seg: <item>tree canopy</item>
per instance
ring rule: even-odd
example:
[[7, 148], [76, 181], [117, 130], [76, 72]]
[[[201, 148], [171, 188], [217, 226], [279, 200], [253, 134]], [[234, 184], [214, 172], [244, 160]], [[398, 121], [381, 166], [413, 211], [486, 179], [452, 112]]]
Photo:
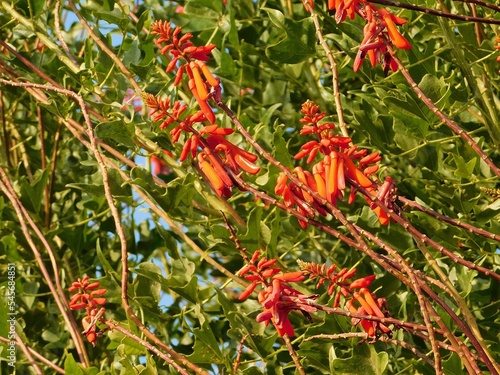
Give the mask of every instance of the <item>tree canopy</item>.
[[499, 374], [500, 214], [499, 5], [477, 0], [395, 2], [387, 0], [283, 0], [93, 1], [0, 0], [0, 372], [27, 374], [397, 374]]

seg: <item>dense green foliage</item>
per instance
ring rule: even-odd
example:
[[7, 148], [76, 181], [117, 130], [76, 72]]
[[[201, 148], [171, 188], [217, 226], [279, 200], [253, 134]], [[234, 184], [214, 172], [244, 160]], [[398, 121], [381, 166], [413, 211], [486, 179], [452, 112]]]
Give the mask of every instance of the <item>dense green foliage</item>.
[[[500, 167], [499, 75], [495, 41], [498, 25], [454, 19], [396, 7], [386, 8], [409, 22], [398, 28], [411, 44], [412, 50], [397, 50], [397, 55], [423, 93], [477, 145], [479, 152], [437, 116], [401, 73], [364, 63], [356, 73], [352, 65], [363, 37], [364, 20], [359, 17], [338, 24], [322, 0], [313, 5], [322, 36], [337, 66], [333, 69], [320, 42], [312, 15], [300, 1], [207, 0], [126, 2], [99, 0], [62, 4], [46, 0], [0, 0], [0, 219], [0, 337], [9, 337], [9, 281], [15, 280], [15, 326], [20, 342], [60, 368], [54, 369], [37, 357], [27, 358], [28, 349], [17, 346], [15, 365], [19, 374], [64, 372], [68, 374], [167, 374], [180, 372], [151, 348], [169, 356], [188, 373], [282, 374], [324, 374], [439, 373], [432, 364], [442, 360], [444, 374], [474, 373], [474, 365], [486, 373], [498, 373], [499, 363], [500, 175], [483, 160]], [[253, 139], [278, 162], [274, 165], [259, 154], [259, 173], [240, 177], [256, 190], [282, 201], [274, 192], [280, 166], [309, 168], [305, 161], [292, 158], [312, 136], [300, 135], [303, 102], [314, 101], [335, 125], [343, 120], [354, 145], [383, 155], [373, 179], [379, 184], [389, 175], [398, 187], [393, 203], [401, 208], [400, 221], [383, 227], [363, 197], [348, 205], [347, 196], [336, 205], [355, 230], [328, 214], [314, 219], [349, 239], [351, 244], [311, 222], [304, 230], [292, 211], [243, 189], [233, 188], [230, 198], [219, 198], [200, 175], [195, 159], [178, 160], [185, 138], [173, 144], [169, 132], [152, 121], [140, 95], [146, 93], [187, 103], [189, 115], [199, 110], [186, 80], [174, 87], [175, 74], [165, 72], [170, 56], [160, 54], [149, 29], [154, 20], [167, 20], [193, 34], [194, 45], [216, 44], [207, 65], [222, 84], [222, 99]], [[271, 323], [266, 327], [254, 319], [263, 310], [254, 295], [243, 302], [237, 299], [249, 283], [236, 275], [245, 263], [221, 213], [228, 219], [249, 256], [258, 248], [286, 273], [300, 270], [297, 260], [357, 269], [356, 277], [377, 275], [369, 290], [387, 301], [388, 317], [425, 326], [424, 304], [429, 310], [436, 341], [445, 343], [438, 360], [427, 330], [418, 335], [393, 323], [393, 342], [371, 337], [358, 345], [361, 338], [342, 334], [365, 332], [348, 317], [320, 310], [311, 313], [311, 321], [296, 311], [288, 315], [296, 333], [291, 339], [280, 337]], [[67, 309], [68, 286], [86, 274], [106, 289], [105, 319], [127, 330], [133, 337], [115, 329], [103, 332], [93, 347], [81, 334], [84, 312]], [[417, 5], [470, 17], [473, 7], [479, 17], [498, 20], [498, 9], [462, 2], [417, 0]], [[326, 284], [316, 289], [316, 281], [305, 280], [293, 286], [305, 295], [319, 294], [317, 305], [333, 306]], [[458, 344], [442, 334], [440, 322], [473, 353], [469, 368], [455, 351]], [[258, 155], [248, 139], [238, 130], [227, 137], [232, 143]], [[8, 343], [0, 342], [0, 373], [10, 373]], [[219, 126], [235, 128], [235, 122], [211, 100]], [[399, 261], [392, 248], [413, 270], [389, 266]], [[151, 173], [150, 156], [156, 167], [166, 164], [158, 178]], [[469, 330], [469, 336], [450, 315], [453, 311]], [[124, 274], [130, 310], [122, 295]], [[143, 332], [146, 327], [159, 339], [155, 342]], [[338, 79], [338, 95], [332, 87], [332, 77]], [[9, 263], [15, 266], [15, 276], [9, 279]], [[339, 98], [344, 112], [339, 114], [335, 99]], [[149, 349], [138, 337], [152, 343]]]

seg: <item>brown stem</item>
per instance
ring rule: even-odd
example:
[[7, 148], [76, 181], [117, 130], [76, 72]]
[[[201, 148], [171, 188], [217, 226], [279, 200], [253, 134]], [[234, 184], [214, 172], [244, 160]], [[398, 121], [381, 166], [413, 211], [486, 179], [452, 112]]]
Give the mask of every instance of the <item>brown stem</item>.
[[[46, 358], [44, 357], [32, 348], [26, 346], [27, 350], [32, 356], [36, 358], [41, 362], [50, 367], [56, 372], [61, 374], [65, 374], [65, 370], [60, 367], [56, 365]], [[0, 341], [9, 344], [12, 341], [7, 338], [0, 336]], [[16, 340], [16, 344], [19, 345], [19, 344]]]
[[122, 72], [126, 76], [136, 92], [139, 96], [142, 92], [142, 91], [131, 72], [125, 66], [120, 58], [99, 38], [88, 24], [86, 20], [83, 18], [73, 2], [70, 0], [69, 5], [73, 11], [80, 21], [83, 27], [85, 28], [89, 35], [102, 50], [109, 56]]
[[306, 373], [300, 361], [296, 352], [293, 347], [289, 337], [286, 333], [282, 338], [283, 338], [287, 347], [289, 353], [296, 367], [296, 369], [300, 375], [306, 375]]
[[441, 214], [414, 201], [402, 196], [398, 196], [398, 200], [407, 206], [415, 209], [425, 213], [437, 219], [442, 222], [445, 222], [452, 225], [463, 228], [468, 231], [492, 240], [500, 241], [500, 235], [495, 234], [487, 231], [483, 229], [475, 227], [467, 223], [449, 217]]
[[[52, 250], [46, 241], [43, 235], [22, 205], [17, 196], [15, 191], [12, 186], [5, 171], [0, 166], [0, 188], [11, 202], [19, 221], [24, 235], [33, 253], [47, 284], [66, 323], [74, 342], [81, 361], [88, 367], [89, 365], [89, 360], [75, 320], [69, 312], [69, 305], [59, 282], [59, 274], [57, 266], [54, 262]], [[56, 286], [52, 281], [51, 275], [46, 267], [41, 254], [31, 235], [26, 220], [37, 234], [49, 253], [52, 262], [53, 270], [56, 280]]]
[[12, 165], [10, 157], [10, 139], [7, 133], [6, 121], [5, 112], [5, 108], [3, 98], [3, 94], [1, 90], [0, 92], [0, 120], [2, 124], [2, 134], [3, 146], [2, 148], [4, 153], [4, 157], [6, 161], [8, 167], [11, 169]]
[[61, 137], [61, 133], [62, 125], [60, 121], [54, 138], [54, 148], [52, 153], [51, 162], [51, 166], [49, 182], [48, 187], [48, 198], [49, 204], [47, 213], [46, 218], [46, 222], [45, 224], [46, 228], [50, 228], [51, 220], [51, 204], [55, 182], [57, 161], [57, 156], [59, 144]]
[[391, 45], [387, 44], [387, 48], [395, 62], [396, 62], [401, 72], [419, 99], [438, 117], [442, 120], [444, 124], [450, 128], [453, 132], [463, 138], [464, 140], [498, 177], [500, 177], [500, 168], [496, 166], [493, 162], [482, 150], [469, 134], [462, 129], [456, 122], [452, 120], [442, 113], [436, 105], [425, 94], [418, 86], [411, 76], [409, 72], [397, 56], [396, 52]]
[[233, 368], [233, 372], [235, 375], [238, 371], [238, 369], [240, 364], [242, 352], [243, 352], [244, 342], [249, 335], [250, 334], [245, 334], [240, 341], [238, 349], [236, 358], [234, 362]]
[[19, 346], [25, 355], [28, 360], [30, 367], [32, 367], [34, 371], [37, 375], [43, 375], [43, 372], [39, 366], [35, 361], [28, 348], [17, 334], [16, 335], [16, 342], [17, 346]]
[[308, 0], [302, 0], [303, 4], [306, 9], [310, 14], [316, 29], [318, 40], [325, 53], [330, 65], [332, 73], [332, 88], [338, 120], [338, 124], [340, 128], [342, 133], [344, 137], [349, 137], [347, 126], [344, 119], [344, 115], [340, 92], [339, 87], [339, 81], [337, 65], [332, 52], [325, 39], [323, 35], [317, 14], [314, 10], [314, 8], [310, 6]]
[[60, 0], [57, 0], [55, 4], [54, 14], [55, 32], [58, 39], [60, 43], [62, 48], [73, 63], [78, 64], [77, 60], [75, 58], [69, 49], [62, 35], [59, 15], [60, 5]]
[[170, 357], [166, 355], [159, 350], [148, 342], [135, 335], [128, 330], [120, 326], [116, 323], [110, 320], [103, 320], [102, 322], [110, 328], [110, 329], [118, 331], [128, 337], [137, 342], [143, 346], [147, 349], [155, 354], [177, 370], [180, 374], [185, 375], [190, 375], [185, 369], [181, 367]]

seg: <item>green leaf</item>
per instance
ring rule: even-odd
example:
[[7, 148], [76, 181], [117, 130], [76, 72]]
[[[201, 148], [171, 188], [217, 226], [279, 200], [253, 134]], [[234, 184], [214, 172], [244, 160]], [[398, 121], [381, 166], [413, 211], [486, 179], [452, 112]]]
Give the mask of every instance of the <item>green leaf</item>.
[[278, 125], [276, 121], [274, 128], [275, 131], [273, 137], [274, 149], [273, 156], [279, 161], [286, 166], [289, 167], [293, 166], [293, 162], [290, 153], [289, 148], [283, 137], [286, 131], [285, 125], [282, 124]]
[[474, 158], [466, 162], [464, 158], [461, 156], [455, 153], [453, 153], [453, 158], [455, 162], [457, 168], [454, 173], [455, 176], [470, 179], [474, 170], [476, 164], [477, 158]]
[[40, 15], [44, 10], [46, 6], [46, 4], [45, 0], [28, 0], [28, 4], [31, 18], [34, 18]]
[[347, 375], [355, 375], [359, 374], [374, 375], [382, 375], [388, 363], [388, 354], [384, 352], [377, 353], [372, 345], [363, 345], [355, 348], [353, 356], [349, 358], [335, 358], [331, 363], [332, 372]]
[[129, 355], [144, 355], [147, 351], [145, 347], [142, 344], [118, 331], [114, 330], [110, 330], [108, 334], [109, 339], [120, 344], [117, 348], [120, 347], [120, 349], [124, 354]]
[[18, 261], [22, 259], [17, 249], [17, 241], [14, 235], [7, 235], [3, 237], [0, 240], [3, 246], [3, 250], [9, 262], [14, 262]]
[[193, 353], [187, 357], [192, 361], [195, 362], [214, 364], [212, 363], [224, 363], [224, 358], [220, 350], [219, 345], [209, 324], [207, 319], [202, 312], [199, 305], [196, 305], [195, 309], [195, 313], [199, 318], [201, 324], [201, 328], [196, 328], [192, 331], [196, 337]]
[[125, 51], [123, 55], [122, 61], [127, 67], [133, 64], [139, 64], [141, 56], [141, 52], [139, 46], [139, 40], [136, 38], [131, 39], [127, 38], [122, 41], [122, 49]]
[[135, 136], [134, 131], [134, 123], [132, 122], [128, 123], [128, 124], [123, 121], [119, 120], [104, 122], [99, 123], [95, 128], [95, 132], [97, 137], [104, 140], [105, 139], [116, 141], [128, 147], [134, 147], [134, 140]]
[[68, 353], [64, 362], [64, 369], [67, 374], [82, 375], [84, 375], [84, 373], [80, 367], [78, 365], [74, 359], [72, 354]]
[[279, 10], [268, 8], [261, 8], [268, 13], [270, 19], [274, 24], [285, 32], [285, 36], [279, 42], [272, 44], [266, 48], [266, 54], [270, 60], [280, 63], [296, 64], [307, 59], [316, 53], [316, 38], [314, 25], [311, 18], [306, 18], [301, 21], [296, 21], [285, 17]]
[[46, 186], [48, 180], [49, 174], [48, 170], [43, 171], [39, 170], [34, 174], [33, 182], [29, 183], [28, 180], [23, 178], [21, 181], [22, 202], [29, 203], [29, 207], [36, 212], [40, 211], [41, 206], [44, 195], [44, 190]]
[[[154, 306], [158, 303], [160, 299], [161, 283], [157, 281], [157, 277], [148, 277], [152, 274], [156, 274], [160, 276], [162, 274], [161, 270], [158, 266], [153, 263], [149, 262], [144, 262], [139, 264], [135, 270], [138, 275], [134, 282], [135, 298], [143, 304], [149, 304], [150, 306]], [[142, 275], [136, 270], [139, 269], [146, 272], [149, 276]], [[149, 298], [153, 301], [148, 301]]]

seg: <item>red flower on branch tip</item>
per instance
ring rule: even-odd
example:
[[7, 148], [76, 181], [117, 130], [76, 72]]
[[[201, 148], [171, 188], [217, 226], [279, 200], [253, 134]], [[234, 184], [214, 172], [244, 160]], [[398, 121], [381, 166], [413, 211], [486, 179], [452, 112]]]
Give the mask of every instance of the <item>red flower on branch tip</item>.
[[383, 65], [383, 69], [386, 74], [390, 68], [393, 71], [397, 71], [398, 65], [387, 50], [388, 42], [400, 49], [411, 49], [411, 43], [398, 31], [397, 26], [405, 24], [406, 20], [395, 15], [383, 8], [379, 9], [374, 5], [365, 0], [328, 0], [328, 10], [335, 10], [335, 19], [337, 23], [343, 22], [348, 17], [353, 20], [356, 14], [357, 14], [367, 22], [363, 30], [363, 39], [353, 65], [353, 70], [358, 71], [366, 55], [368, 55], [373, 68], [380, 61]]
[[[336, 266], [332, 265], [328, 267], [324, 264], [322, 265], [310, 262], [304, 262], [299, 260], [298, 263], [302, 270], [303, 274], [309, 276], [310, 279], [318, 279], [316, 286], [317, 289], [325, 283], [329, 283], [327, 290], [328, 295], [334, 296], [333, 307], [338, 307], [343, 296], [345, 307], [351, 312], [366, 315], [371, 315], [380, 318], [386, 317], [385, 311], [385, 299], [380, 298], [375, 300], [374, 295], [368, 289], [375, 279], [375, 275], [369, 275], [352, 281], [348, 280], [353, 277], [356, 272], [355, 268], [349, 270], [345, 268], [335, 273]], [[352, 318], [353, 325], [361, 324], [362, 328], [367, 332], [369, 337], [374, 337], [378, 334], [381, 333], [390, 335], [392, 331], [387, 325], [367, 319], [358, 319]]]
[[88, 275], [77, 279], [68, 289], [69, 292], [77, 292], [70, 297], [69, 305], [70, 309], [74, 310], [85, 309], [87, 315], [83, 318], [82, 323], [87, 340], [94, 346], [98, 336], [96, 322], [103, 316], [105, 309], [102, 307], [98, 307], [106, 304], [106, 298], [102, 296], [108, 291], [104, 288], [99, 288], [100, 282], [98, 281], [90, 283]]
[[190, 41], [193, 36], [191, 33], [181, 34], [181, 27], [172, 27], [170, 22], [160, 20], [153, 23], [151, 27], [151, 34], [160, 36], [155, 40], [155, 44], [160, 48], [160, 53], [166, 55], [168, 52], [172, 57], [166, 69], [167, 72], [172, 72], [177, 68], [176, 76], [174, 80], [174, 85], [177, 86], [186, 72], [189, 78], [188, 86], [206, 118], [211, 124], [215, 124], [215, 115], [212, 109], [207, 102], [211, 95], [220, 96], [221, 90], [219, 80], [213, 76], [205, 62], [211, 59], [209, 55], [216, 46], [212, 44], [205, 46], [196, 46]]
[[273, 324], [280, 336], [294, 336], [294, 329], [288, 317], [289, 313], [294, 310], [298, 310], [308, 317], [310, 312], [314, 312], [318, 309], [308, 303], [318, 297], [317, 295], [307, 296], [293, 288], [287, 283], [303, 281], [304, 277], [302, 271], [283, 273], [279, 267], [274, 267], [278, 259], [267, 259], [265, 256], [259, 259], [260, 251], [256, 250], [248, 264], [240, 270], [239, 274], [252, 283], [241, 293], [238, 299], [243, 301], [250, 296], [255, 290], [259, 286], [258, 300], [264, 310], [256, 316], [256, 322], [264, 322], [267, 326], [270, 322]]
[[[303, 117], [300, 121], [304, 124], [300, 135], [308, 134], [315, 135], [317, 139], [306, 142], [294, 157], [296, 160], [307, 157], [306, 164], [312, 164], [319, 154], [323, 159], [313, 164], [310, 172], [300, 167], [294, 168], [293, 173], [302, 185], [295, 182], [288, 182], [288, 175], [282, 172], [278, 177], [275, 189], [275, 193], [282, 196], [286, 206], [291, 207], [295, 205], [297, 210], [305, 217], [313, 217], [318, 213], [326, 217], [328, 211], [322, 200], [314, 196], [304, 188], [308, 187], [324, 200], [333, 205], [344, 196], [344, 190], [350, 183], [351, 187], [348, 203], [351, 204], [354, 200], [357, 187], [363, 188], [366, 192], [365, 197], [382, 225], [387, 225], [389, 221], [387, 213], [374, 203], [373, 199], [377, 198], [389, 203], [392, 189], [380, 188], [369, 177], [378, 171], [379, 167], [376, 163], [380, 161], [381, 157], [378, 151], [368, 154], [366, 149], [360, 149], [352, 143], [351, 138], [334, 134], [335, 124], [323, 121], [326, 115], [320, 111], [319, 106], [310, 101], [306, 101], [302, 106]], [[307, 222], [300, 218], [299, 223], [305, 230]]]

